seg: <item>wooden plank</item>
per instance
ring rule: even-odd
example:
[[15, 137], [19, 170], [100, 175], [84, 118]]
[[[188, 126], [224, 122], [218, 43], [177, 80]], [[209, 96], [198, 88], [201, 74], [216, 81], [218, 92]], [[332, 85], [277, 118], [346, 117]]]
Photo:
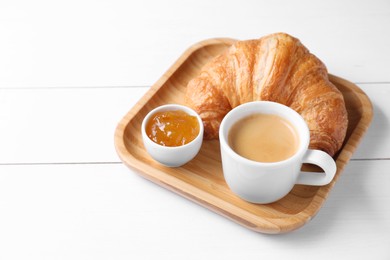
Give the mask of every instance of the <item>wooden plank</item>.
[[384, 159], [382, 158], [390, 159], [390, 138], [389, 134], [390, 130], [390, 123], [389, 119], [390, 111], [389, 101], [390, 91], [390, 82], [385, 84], [359, 84], [359, 86], [369, 97], [373, 105], [374, 116], [371, 125], [353, 157], [355, 159], [373, 159], [377, 158]]
[[[132, 87], [130, 88], [104, 88], [16, 89], [0, 89], [0, 144], [0, 163], [48, 163], [71, 162], [95, 162], [120, 161], [115, 151], [113, 141], [114, 129], [124, 115], [129, 111], [148, 89], [147, 87]], [[374, 108], [374, 117], [370, 127], [352, 158], [357, 159], [390, 158], [390, 138], [388, 134], [390, 126], [387, 116], [390, 112], [387, 99], [390, 95], [390, 84], [360, 84], [361, 89], [365, 92], [371, 100]]]
[[148, 88], [142, 87], [132, 87], [128, 88], [76, 88], [68, 89], [64, 88], [48, 89], [0, 89], [0, 164], [15, 163], [51, 163], [74, 162], [96, 162], [119, 161], [114, 148], [114, 133], [116, 125], [127, 112], [141, 97]]
[[123, 164], [75, 165], [0, 165], [0, 259], [47, 259], [51, 258], [64, 259], [133, 259], [138, 258], [159, 259], [168, 257], [175, 259], [226, 259], [245, 257], [249, 259], [266, 257], [281, 259], [310, 259], [315, 255], [317, 259], [331, 259], [335, 256], [345, 259], [387, 259], [389, 255], [388, 244], [390, 237], [390, 190], [387, 186], [390, 181], [390, 176], [385, 169], [390, 169], [390, 161], [351, 161], [330, 195], [327, 202], [314, 219], [303, 228], [289, 234], [274, 236], [261, 235], [246, 229], [224, 218], [150, 182], [129, 171]]
[[390, 23], [389, 2], [381, 0], [365, 1], [342, 1], [332, 0], [321, 3], [305, 0], [298, 3], [287, 1], [197, 1], [187, 1], [185, 5], [179, 0], [138, 2], [130, 1], [67, 1], [65, 5], [42, 0], [32, 1], [1, 1], [0, 6], [0, 72], [0, 87], [31, 87], [44, 86], [48, 87], [69, 86], [151, 86], [189, 46], [205, 39], [219, 37], [228, 37], [240, 39], [257, 38], [273, 32], [284, 31], [297, 37], [315, 54], [325, 62], [330, 72], [353, 82], [390, 82], [388, 67], [390, 56], [385, 54], [390, 46], [390, 34], [386, 33]]

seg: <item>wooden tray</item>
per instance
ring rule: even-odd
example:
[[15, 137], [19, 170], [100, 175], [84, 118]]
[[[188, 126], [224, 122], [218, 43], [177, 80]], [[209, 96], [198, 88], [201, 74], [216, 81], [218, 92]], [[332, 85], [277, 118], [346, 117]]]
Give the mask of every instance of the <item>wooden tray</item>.
[[186, 86], [189, 80], [195, 76], [203, 65], [215, 56], [222, 52], [236, 41], [232, 39], [210, 39], [194, 45], [187, 50], [177, 61], [149, 90], [118, 124], [115, 134], [115, 144], [118, 155], [127, 166], [136, 171], [142, 176], [230, 219], [248, 228], [265, 233], [282, 233], [294, 230], [302, 226], [313, 218], [320, 209], [370, 124], [373, 114], [371, 102], [362, 90], [352, 83], [338, 77], [330, 75], [330, 79], [340, 90], [344, 96], [349, 116], [349, 125], [346, 138], [342, 149], [335, 157], [338, 169], [335, 177], [329, 185], [320, 187], [296, 185], [288, 195], [275, 203], [264, 205], [252, 204], [242, 200], [233, 194], [225, 183], [222, 172], [219, 145], [219, 141], [204, 141], [199, 154], [190, 162], [180, 168], [171, 168], [165, 167], [154, 161], [146, 152], [143, 145], [140, 131], [142, 119], [150, 110], [162, 104], [173, 103], [183, 104]]

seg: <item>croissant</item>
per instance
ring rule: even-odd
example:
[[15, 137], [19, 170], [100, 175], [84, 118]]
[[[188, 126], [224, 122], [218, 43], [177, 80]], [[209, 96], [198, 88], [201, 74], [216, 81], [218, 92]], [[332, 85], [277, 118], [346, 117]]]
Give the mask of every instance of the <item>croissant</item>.
[[339, 150], [345, 137], [348, 123], [347, 113], [343, 97], [339, 90], [329, 81], [327, 70], [324, 64], [315, 56], [297, 39], [285, 33], [276, 33], [254, 40], [238, 41], [223, 53], [213, 59], [201, 69], [200, 74], [191, 80], [187, 85], [186, 98], [186, 104], [192, 108], [201, 116], [204, 126], [204, 139], [218, 139], [219, 126], [224, 116], [233, 108], [243, 103], [252, 101], [263, 100], [278, 102], [290, 107], [299, 113], [305, 120], [310, 130], [310, 148], [323, 150], [332, 156]]

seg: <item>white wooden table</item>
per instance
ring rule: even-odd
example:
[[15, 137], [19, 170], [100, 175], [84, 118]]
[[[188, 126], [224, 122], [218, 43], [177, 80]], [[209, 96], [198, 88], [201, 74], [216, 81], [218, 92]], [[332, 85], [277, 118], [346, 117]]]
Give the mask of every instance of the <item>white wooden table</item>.
[[[390, 101], [390, 2], [386, 0], [354, 1], [198, 1], [122, 1], [116, 0], [26, 1], [0, 0], [0, 259], [238, 259], [354, 259], [390, 259]], [[368, 132], [317, 216], [302, 228], [284, 235], [267, 235], [253, 232], [142, 178], [123, 165], [115, 152], [113, 138], [116, 125], [149, 88], [190, 45], [207, 38], [224, 37], [249, 39], [280, 31], [286, 32], [297, 37], [326, 64], [330, 72], [355, 83], [367, 93], [374, 106], [374, 119]]]

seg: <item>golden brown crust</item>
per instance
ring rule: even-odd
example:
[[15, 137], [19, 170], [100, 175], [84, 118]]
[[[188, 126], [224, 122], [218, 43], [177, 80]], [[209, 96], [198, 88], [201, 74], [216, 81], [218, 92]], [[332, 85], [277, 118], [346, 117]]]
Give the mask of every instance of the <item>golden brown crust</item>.
[[278, 102], [289, 106], [301, 114], [308, 124], [311, 135], [310, 148], [324, 150], [332, 156], [339, 150], [345, 137], [348, 121], [344, 100], [342, 95], [336, 87], [329, 81], [326, 66], [303, 46], [298, 39], [283, 33], [267, 35], [257, 40], [240, 41], [233, 45], [224, 53], [218, 56], [203, 67], [199, 75], [190, 81], [187, 88], [186, 100], [187, 104], [199, 113], [204, 123], [205, 139], [218, 139], [219, 126], [224, 116], [233, 108], [243, 103], [258, 100], [266, 100]]

